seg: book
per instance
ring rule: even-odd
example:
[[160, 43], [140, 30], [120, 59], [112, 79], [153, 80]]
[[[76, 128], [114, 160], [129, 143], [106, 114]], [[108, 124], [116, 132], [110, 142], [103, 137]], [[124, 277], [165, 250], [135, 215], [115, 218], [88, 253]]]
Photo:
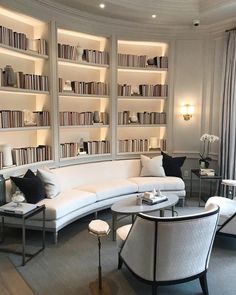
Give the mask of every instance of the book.
[[201, 168], [200, 171], [200, 175], [205, 176], [214, 176], [215, 174], [215, 170], [213, 169], [205, 169]]
[[144, 202], [150, 205], [152, 205], [160, 203], [168, 200], [169, 199], [165, 196], [159, 196], [151, 198], [145, 197], [145, 196], [142, 198], [143, 202]]
[[22, 215], [27, 213], [31, 211], [37, 207], [37, 204], [21, 203], [18, 207], [17, 204], [13, 202], [10, 202], [2, 206], [0, 206], [0, 211], [2, 212], [11, 213], [22, 214]]

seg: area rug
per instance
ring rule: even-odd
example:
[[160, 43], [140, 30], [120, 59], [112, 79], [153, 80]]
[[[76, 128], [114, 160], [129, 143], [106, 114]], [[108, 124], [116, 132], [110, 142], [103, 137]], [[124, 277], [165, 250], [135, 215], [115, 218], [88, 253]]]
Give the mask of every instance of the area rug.
[[[90, 285], [97, 280], [98, 274], [98, 250], [96, 237], [92, 236], [88, 231], [88, 224], [94, 216], [90, 215], [77, 221], [63, 229], [59, 233], [59, 240], [57, 245], [53, 245], [51, 233], [47, 233], [46, 237], [47, 241], [46, 248], [43, 252], [27, 263], [24, 267], [20, 266], [21, 260], [17, 255], [10, 254], [10, 258], [19, 272], [32, 289], [36, 295], [86, 295], [91, 294]], [[208, 274], [208, 281], [210, 294], [219, 295], [236, 295], [235, 275], [236, 265], [236, 239], [228, 238], [216, 238], [213, 249]], [[122, 295], [126, 294], [137, 295], [151, 294], [151, 287], [139, 281], [123, 266], [121, 271], [117, 269], [117, 251], [116, 242], [112, 241], [111, 234], [107, 237], [102, 238], [102, 270], [103, 278], [109, 284], [112, 294]], [[193, 295], [202, 294], [199, 281], [193, 281], [178, 285], [158, 287], [159, 295], [175, 294], [173, 295]], [[40, 233], [33, 231], [28, 231], [28, 243], [31, 247], [35, 247], [40, 240]], [[202, 208], [185, 206], [185, 208], [177, 207], [178, 215], [200, 212]], [[111, 224], [111, 214], [109, 210], [99, 213], [99, 217]], [[20, 238], [20, 232], [16, 232], [16, 237]], [[129, 220], [124, 221], [122, 222], [129, 222]]]

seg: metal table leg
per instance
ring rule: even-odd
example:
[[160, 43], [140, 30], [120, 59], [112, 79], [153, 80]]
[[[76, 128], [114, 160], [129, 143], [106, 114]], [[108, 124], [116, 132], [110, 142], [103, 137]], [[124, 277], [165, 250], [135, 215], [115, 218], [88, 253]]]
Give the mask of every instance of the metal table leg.
[[117, 223], [117, 213], [113, 211], [112, 212], [112, 237], [114, 242], [116, 239], [115, 234]]
[[22, 224], [22, 266], [26, 265], [25, 264], [25, 220], [23, 217]]
[[201, 204], [201, 184], [202, 186], [201, 176], [199, 179], [199, 199], [198, 197], [199, 201], [198, 199], [199, 203], [199, 208]]

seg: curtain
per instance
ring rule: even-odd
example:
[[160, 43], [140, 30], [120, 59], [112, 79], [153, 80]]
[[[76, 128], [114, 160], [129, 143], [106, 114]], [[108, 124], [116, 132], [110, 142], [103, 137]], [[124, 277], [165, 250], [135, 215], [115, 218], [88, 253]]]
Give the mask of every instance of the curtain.
[[222, 114], [220, 130], [220, 137], [221, 141], [220, 146], [220, 163], [219, 161], [220, 171], [223, 179], [236, 179], [236, 30], [232, 30], [228, 32], [226, 52], [225, 61], [225, 67], [223, 91], [222, 108]]

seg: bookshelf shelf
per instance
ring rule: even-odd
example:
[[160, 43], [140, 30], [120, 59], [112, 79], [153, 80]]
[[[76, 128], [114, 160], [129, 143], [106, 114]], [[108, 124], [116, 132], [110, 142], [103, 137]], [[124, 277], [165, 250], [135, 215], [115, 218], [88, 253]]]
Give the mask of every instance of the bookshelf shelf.
[[[118, 145], [117, 146], [117, 156], [123, 156], [138, 155], [142, 153], [151, 154], [159, 153], [161, 149], [166, 149], [166, 141], [168, 126], [166, 117], [168, 94], [168, 60], [167, 53], [168, 45], [167, 43], [118, 40], [118, 62], [117, 73], [118, 93], [116, 102], [117, 104], [117, 120], [118, 124], [116, 129]], [[158, 150], [149, 151], [149, 148], [151, 142], [161, 148]], [[132, 123], [133, 120], [138, 123]]]
[[36, 52], [28, 50], [24, 50], [16, 48], [0, 43], [0, 54], [4, 54], [11, 55], [11, 56], [25, 59], [37, 61], [38, 60], [42, 60], [42, 59], [46, 60], [48, 59], [48, 55], [40, 54]]
[[129, 67], [119, 66], [118, 68], [118, 72], [127, 72], [144, 73], [142, 72], [149, 73], [165, 73], [169, 70], [166, 68], [149, 67]]
[[133, 96], [118, 96], [117, 98], [120, 100], [166, 100], [167, 98], [167, 96], [135, 96], [131, 95]]
[[[61, 28], [57, 28], [58, 54], [58, 67], [59, 87], [59, 108], [60, 124], [59, 133], [60, 143], [60, 161], [66, 162], [63, 156], [74, 155], [77, 148], [77, 144], [82, 141], [84, 145], [88, 145], [88, 142], [99, 142], [103, 141], [110, 142], [111, 135], [110, 128], [110, 116], [111, 104], [109, 84], [110, 80], [109, 73], [109, 67], [109, 58], [108, 53], [110, 49], [110, 42], [109, 38], [100, 37], [81, 33], [81, 32], [65, 30]], [[77, 157], [68, 157], [69, 161], [80, 161], [80, 159], [87, 159], [103, 157], [101, 153], [97, 155], [93, 153], [92, 155], [80, 155]], [[63, 92], [69, 81], [73, 92]], [[92, 124], [92, 122], [104, 122], [104, 125], [98, 124]], [[101, 118], [95, 120], [95, 114]], [[98, 149], [107, 149], [104, 145]], [[77, 125], [69, 125], [72, 122]], [[106, 157], [109, 154], [105, 153]]]
[[19, 94], [28, 95], [35, 95], [39, 94], [44, 95], [48, 95], [51, 93], [48, 91], [42, 91], [27, 89], [18, 88], [10, 87], [1, 86], [0, 88], [0, 92], [5, 93]]
[[59, 96], [60, 97], [64, 98], [67, 97], [72, 97], [82, 99], [99, 99], [97, 100], [103, 99], [107, 99], [111, 98], [107, 95], [108, 96], [92, 95], [81, 94], [71, 93], [61, 93], [60, 91]]
[[61, 58], [58, 58], [58, 64], [61, 66], [71, 66], [84, 68], [89, 69], [103, 70], [109, 68], [109, 65], [104, 64], [92, 63], [84, 62], [80, 62], [73, 60]]
[[[48, 45], [50, 37], [49, 32], [49, 27], [51, 24], [0, 7], [1, 26], [0, 27], [0, 65], [1, 70], [0, 89], [0, 103], [1, 107], [0, 112], [1, 127], [0, 131], [1, 137], [1, 145], [8, 144], [11, 149], [14, 166], [3, 168], [4, 175], [13, 172], [20, 172], [28, 168], [34, 167], [53, 162], [54, 154], [54, 150], [52, 147], [53, 129], [48, 125], [51, 118], [52, 102], [52, 98], [50, 94], [51, 81], [50, 72], [50, 56], [48, 54]], [[29, 124], [34, 121], [38, 126]], [[24, 122], [29, 123], [25, 126], [24, 127]]]
[[31, 127], [23, 127], [7, 128], [0, 128], [0, 132], [8, 132], [23, 131], [23, 132], [28, 131], [46, 130], [48, 130], [52, 127], [48, 126], [33, 126]]
[[82, 128], [109, 128], [109, 125], [69, 125], [67, 126], [60, 126], [61, 129], [70, 129], [77, 128], [75, 129]]
[[166, 127], [166, 124], [134, 124], [130, 123], [132, 124], [118, 124], [118, 127], [131, 128], [141, 128], [139, 127], [144, 128], [159, 128]]

